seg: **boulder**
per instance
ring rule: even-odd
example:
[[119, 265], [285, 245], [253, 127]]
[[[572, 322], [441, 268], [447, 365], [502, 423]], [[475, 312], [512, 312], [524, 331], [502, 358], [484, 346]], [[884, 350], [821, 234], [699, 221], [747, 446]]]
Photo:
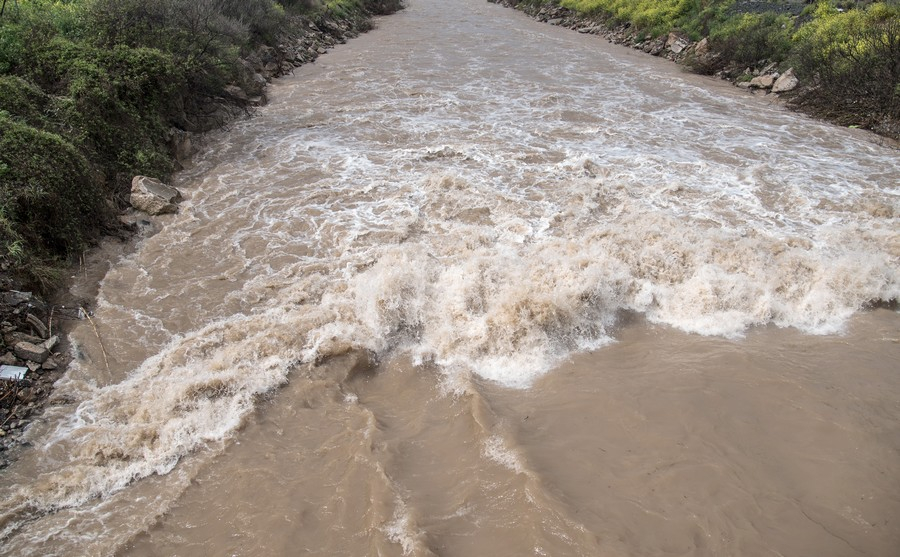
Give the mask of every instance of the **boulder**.
[[680, 36], [673, 32], [669, 34], [664, 47], [668, 49], [673, 53], [678, 54], [685, 50], [689, 46], [690, 42], [685, 38]]
[[772, 87], [772, 92], [779, 93], [790, 91], [796, 88], [799, 84], [799, 80], [794, 73], [793, 68], [789, 69], [775, 81]]
[[769, 74], [767, 75], [762, 75], [754, 78], [750, 81], [749, 85], [751, 88], [768, 89], [772, 88], [774, 83], [776, 79], [774, 75]]
[[176, 161], [182, 169], [191, 167], [191, 159], [195, 150], [192, 139], [192, 133], [174, 128], [170, 128], [169, 134], [170, 149]]
[[14, 346], [18, 343], [23, 341], [35, 344], [41, 344], [45, 339], [17, 331], [13, 331], [4, 335], [4, 341], [7, 346]]
[[34, 362], [40, 364], [46, 361], [50, 355], [50, 351], [44, 345], [36, 345], [25, 341], [21, 341], [14, 346], [14, 352], [17, 357], [23, 360]]
[[134, 208], [152, 215], [157, 215], [177, 212], [177, 204], [182, 198], [180, 191], [154, 178], [143, 176], [134, 176], [132, 183], [130, 202]]
[[704, 38], [697, 43], [696, 43], [694, 51], [697, 57], [703, 57], [709, 54], [709, 43], [708, 38]]
[[223, 91], [226, 96], [238, 101], [246, 103], [249, 98], [247, 94], [240, 86], [236, 85], [228, 85], [224, 87]]

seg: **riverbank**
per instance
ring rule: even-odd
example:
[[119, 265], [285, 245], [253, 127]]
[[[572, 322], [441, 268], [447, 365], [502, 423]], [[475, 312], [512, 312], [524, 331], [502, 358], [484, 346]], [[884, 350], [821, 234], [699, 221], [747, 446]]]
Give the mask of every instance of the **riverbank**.
[[894, 142], [900, 140], [900, 99], [895, 92], [900, 85], [896, 55], [900, 40], [900, 15], [882, 3], [858, 2], [848, 14], [826, 3], [813, 6], [797, 2], [717, 2], [701, 13], [648, 19], [637, 12], [614, 15], [604, 10], [604, 1], [516, 0], [487, 0], [523, 12], [539, 21], [606, 38], [610, 42], [630, 47], [658, 57], [664, 57], [700, 74], [713, 75], [758, 95], [777, 94], [790, 108], [842, 126], [867, 129]]
[[[97, 281], [102, 279], [109, 262], [92, 260], [95, 252], [107, 257], [120, 257], [129, 251], [134, 244], [152, 233], [152, 226], [135, 211], [119, 206], [117, 219], [106, 226], [105, 242], [115, 245], [105, 250], [94, 248], [66, 270], [54, 270], [55, 275], [68, 277], [60, 287], [52, 287], [62, 279], [54, 279], [44, 289], [24, 274], [14, 272], [14, 263], [7, 253], [0, 270], [0, 360], [9, 378], [0, 380], [0, 470], [10, 464], [22, 442], [22, 436], [27, 427], [52, 400], [53, 385], [65, 372], [71, 357], [66, 335], [74, 322], [91, 320]], [[192, 156], [203, 139], [203, 134], [236, 119], [250, 115], [255, 108], [266, 104], [266, 87], [271, 81], [315, 60], [329, 50], [371, 29], [374, 16], [391, 13], [398, 4], [382, 1], [361, 2], [350, 0], [313, 13], [291, 15], [275, 41], [257, 47], [239, 60], [243, 71], [251, 77], [240, 83], [231, 83], [201, 111], [207, 117], [196, 121], [192, 131], [172, 129], [170, 136], [173, 169], [190, 167]], [[73, 294], [69, 289], [75, 280], [89, 285]]]

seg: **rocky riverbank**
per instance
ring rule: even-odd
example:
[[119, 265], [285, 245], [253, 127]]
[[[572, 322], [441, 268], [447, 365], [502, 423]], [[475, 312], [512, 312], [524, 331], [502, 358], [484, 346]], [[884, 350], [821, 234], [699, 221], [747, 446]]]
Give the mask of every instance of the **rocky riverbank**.
[[[93, 301], [90, 297], [77, 297], [68, 292], [68, 285], [52, 296], [44, 297], [24, 290], [22, 283], [15, 280], [8, 268], [0, 269], [0, 421], [0, 470], [10, 464], [23, 444], [23, 435], [28, 426], [52, 400], [53, 384], [63, 376], [71, 359], [66, 334], [70, 325], [78, 321], [90, 321]], [[371, 29], [373, 13], [367, 11], [354, 11], [338, 16], [326, 12], [307, 16], [292, 16], [289, 24], [274, 46], [262, 46], [241, 60], [243, 78], [224, 87], [222, 95], [201, 110], [192, 131], [171, 130], [172, 155], [180, 168], [187, 168], [204, 133], [250, 113], [253, 109], [266, 104], [266, 85], [276, 78], [292, 72], [294, 68], [314, 61], [329, 50]], [[137, 233], [153, 229], [145, 219], [148, 208], [154, 206], [154, 200], [148, 205], [133, 201], [133, 205], [121, 219], [124, 229], [117, 239], [127, 244], [135, 241]], [[144, 192], [146, 177], [135, 177], [132, 193], [133, 200], [135, 188]], [[80, 274], [81, 268], [73, 268], [69, 275]], [[169, 209], [159, 212], [174, 212], [175, 206], [163, 205]], [[385, 6], [377, 14], [393, 11]]]
[[44, 407], [56, 381], [61, 377], [70, 359], [61, 342], [63, 320], [79, 319], [88, 316], [83, 309], [51, 305], [31, 293], [11, 290], [0, 293], [0, 332], [2, 339], [0, 350], [0, 469], [8, 464], [10, 450], [18, 445], [23, 431], [30, 422]]
[[[515, 0], [487, 0], [493, 3], [520, 10], [539, 21], [567, 28], [583, 34], [597, 35], [606, 38], [609, 42], [626, 46], [694, 68], [704, 68], [714, 66], [720, 55], [710, 49], [708, 38], [693, 42], [685, 33], [671, 32], [667, 35], [654, 38], [639, 32], [629, 23], [609, 26], [607, 20], [598, 16], [588, 16], [562, 6], [519, 2]], [[739, 87], [764, 94], [773, 93], [786, 93], [794, 90], [800, 82], [791, 68], [781, 73], [777, 64], [764, 60], [759, 66], [742, 68], [730, 67], [715, 71], [716, 76], [730, 81]]]
[[[311, 15], [292, 15], [288, 24], [274, 45], [262, 45], [241, 60], [240, 77], [234, 82], [224, 87], [219, 97], [211, 99], [210, 104], [190, 117], [193, 125], [184, 130], [176, 129], [170, 130], [172, 154], [181, 169], [190, 164], [190, 158], [194, 154], [199, 137], [204, 133], [220, 127], [267, 103], [266, 87], [272, 80], [292, 72], [295, 68], [314, 61], [329, 50], [371, 29], [373, 14], [367, 11], [353, 11], [337, 17], [327, 12]], [[383, 14], [392, 11], [385, 8]]]
[[[715, 48], [708, 37], [695, 42], [685, 33], [674, 30], [662, 36], [653, 36], [629, 23], [621, 23], [601, 14], [588, 15], [560, 6], [555, 2], [532, 0], [488, 0], [523, 12], [540, 21], [574, 30], [580, 33], [599, 35], [614, 43], [630, 47], [680, 64], [700, 74], [713, 75], [758, 95], [774, 94], [782, 98], [790, 108], [843, 126], [868, 129], [878, 134], [880, 143], [897, 147], [900, 139], [900, 113], [896, 112], [896, 104], [882, 106], [871, 91], [865, 93], [866, 83], [879, 83], [878, 90], [883, 92], [884, 86], [892, 78], [875, 74], [886, 71], [896, 57], [891, 49], [878, 54], [887, 59], [865, 62], [872, 65], [853, 78], [831, 71], [827, 76], [817, 72], [814, 79], [802, 79], [786, 61], [777, 62], [761, 56], [754, 57], [752, 62], [738, 62]], [[768, 13], [800, 22], [809, 16], [802, 13], [807, 4], [800, 2], [778, 3], [748, 0], [736, 3], [731, 9], [734, 14], [750, 15]], [[896, 45], [894, 37], [898, 22], [885, 24], [885, 36], [873, 39], [870, 34], [861, 34], [859, 41], [868, 41], [884, 51], [887, 44]]]

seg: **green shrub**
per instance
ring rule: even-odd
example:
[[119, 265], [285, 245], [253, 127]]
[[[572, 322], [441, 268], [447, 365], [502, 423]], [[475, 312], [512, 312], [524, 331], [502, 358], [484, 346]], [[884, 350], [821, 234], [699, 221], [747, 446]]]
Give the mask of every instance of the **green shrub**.
[[50, 107], [53, 103], [52, 98], [36, 86], [19, 77], [8, 75], [0, 75], [0, 109], [32, 126], [43, 128], [50, 126], [47, 116], [48, 111], [51, 111]]
[[645, 31], [651, 35], [656, 36], [666, 33], [677, 28], [685, 28], [687, 23], [703, 8], [703, 0], [562, 0], [559, 5], [587, 14], [606, 16], [620, 23], [631, 22], [639, 31]]
[[40, 286], [56, 275], [64, 257], [78, 252], [105, 226], [114, 227], [113, 209], [123, 203], [133, 174], [144, 174], [166, 179], [174, 166], [169, 140], [171, 127], [195, 131], [209, 130], [223, 114], [222, 88], [247, 76], [238, 58], [262, 44], [274, 45], [283, 27], [290, 22], [285, 12], [315, 11], [320, 17], [351, 17], [358, 21], [369, 13], [386, 13], [400, 8], [398, 0], [192, 0], [21, 0], [8, 6], [0, 21], [0, 261], [17, 263]]
[[760, 61], [781, 62], [786, 58], [791, 49], [791, 38], [794, 24], [788, 16], [771, 13], [745, 13], [732, 16], [724, 22], [714, 27], [709, 36], [711, 49], [722, 54], [723, 59], [744, 66], [756, 66]]
[[3, 240], [1, 257], [15, 257], [25, 246], [32, 252], [51, 257], [63, 257], [79, 251], [98, 231], [98, 225], [104, 221], [106, 211], [103, 186], [92, 179], [89, 165], [78, 149], [59, 135], [39, 130], [0, 111], [0, 210]]
[[841, 12], [826, 3], [819, 4], [814, 11], [812, 20], [798, 30], [794, 37], [796, 45], [792, 58], [797, 73], [803, 80], [815, 84], [801, 95], [798, 102], [847, 124], [875, 127], [884, 119], [900, 120], [900, 4], [879, 2], [865, 8]]

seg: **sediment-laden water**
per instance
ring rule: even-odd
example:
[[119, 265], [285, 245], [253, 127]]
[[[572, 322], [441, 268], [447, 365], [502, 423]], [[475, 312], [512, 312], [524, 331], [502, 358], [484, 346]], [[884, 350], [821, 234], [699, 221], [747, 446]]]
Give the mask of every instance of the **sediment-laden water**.
[[272, 86], [270, 106], [210, 138], [195, 167], [175, 179], [187, 198], [180, 211], [105, 274], [94, 319], [73, 332], [77, 362], [56, 389], [61, 402], [28, 432], [34, 446], [0, 478], [0, 553], [7, 555], [384, 555], [623, 555], [894, 555], [900, 544], [900, 316], [886, 304], [900, 295], [900, 157], [869, 135], [813, 121], [768, 101], [601, 40], [542, 24], [482, 0], [409, 0], [407, 9]]

